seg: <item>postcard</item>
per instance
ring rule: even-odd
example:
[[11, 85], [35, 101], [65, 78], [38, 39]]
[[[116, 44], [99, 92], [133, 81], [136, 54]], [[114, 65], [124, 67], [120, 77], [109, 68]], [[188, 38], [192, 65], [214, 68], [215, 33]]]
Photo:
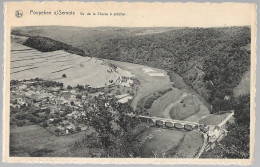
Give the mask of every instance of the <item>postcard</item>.
[[4, 162], [35, 163], [127, 164], [237, 164], [241, 165], [252, 164], [254, 159], [255, 123], [256, 21], [256, 5], [248, 3], [195, 3], [101, 2], [38, 2], [22, 1], [20, 2], [6, 2], [4, 12], [5, 16], [4, 93], [3, 124], [3, 158]]

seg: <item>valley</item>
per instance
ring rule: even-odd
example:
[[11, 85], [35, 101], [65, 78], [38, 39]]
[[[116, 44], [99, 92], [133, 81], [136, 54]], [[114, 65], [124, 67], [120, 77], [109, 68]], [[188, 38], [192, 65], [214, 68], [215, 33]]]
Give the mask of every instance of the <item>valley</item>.
[[[191, 34], [206, 36], [215, 36], [218, 30], [223, 38], [222, 43], [226, 43], [230, 40], [222, 35], [229, 34], [230, 29], [206, 29], [204, 35], [202, 29], [174, 28], [100, 28], [85, 28], [58, 27], [60, 31], [56, 34], [52, 32], [56, 27], [30, 27], [26, 28], [18, 27], [12, 32], [11, 63], [11, 80], [19, 85], [13, 85], [13, 106], [23, 108], [31, 105], [37, 108], [48, 108], [59, 109], [51, 115], [43, 110], [32, 117], [40, 118], [42, 122], [34, 124], [29, 118], [20, 116], [24, 110], [14, 112], [11, 130], [14, 148], [27, 147], [23, 148], [24, 152], [12, 152], [14, 156], [24, 155], [31, 156], [80, 156], [108, 157], [112, 156], [121, 157], [131, 156], [148, 158], [152, 157], [199, 158], [204, 151], [206, 144], [209, 152], [214, 150], [213, 144], [218, 143], [226, 136], [226, 122], [236, 123], [237, 114], [231, 115], [230, 111], [236, 109], [234, 103], [238, 104], [242, 103], [237, 98], [248, 94], [249, 73], [247, 64], [248, 60], [244, 64], [239, 60], [226, 55], [235, 52], [245, 59], [249, 55], [244, 44], [248, 42], [247, 37], [239, 48], [229, 48], [219, 47], [217, 51], [231, 60], [222, 62], [216, 59], [216, 55], [208, 56], [210, 51], [207, 47], [203, 52], [194, 48], [202, 46], [204, 41], [198, 45], [193, 42], [200, 39], [194, 37], [187, 41]], [[27, 144], [25, 140], [20, 141], [16, 139], [32, 127], [42, 129], [44, 124], [46, 130], [53, 134], [57, 140], [65, 140], [71, 136], [77, 136], [74, 141], [63, 146], [58, 146], [52, 150], [40, 140], [38, 144], [42, 148], [33, 148]], [[30, 94], [35, 86], [38, 91], [38, 98], [45, 98], [43, 92], [51, 93], [54, 101], [51, 105], [49, 101], [36, 104]], [[242, 38], [247, 35], [247, 27], [233, 29]], [[52, 88], [45, 88], [51, 83], [47, 82], [54, 82], [59, 85], [54, 96]], [[80, 127], [83, 131], [74, 129], [70, 131], [63, 124], [67, 126], [69, 121], [70, 126]], [[58, 104], [55, 99], [66, 100], [62, 98], [66, 98], [67, 104]], [[52, 124], [47, 121], [58, 118], [61, 122]], [[236, 63], [242, 64], [238, 71], [232, 66]], [[189, 122], [200, 126], [190, 129]], [[167, 120], [178, 121], [169, 126]], [[64, 93], [70, 93], [71, 97], [62, 97]], [[146, 121], [140, 121], [141, 116], [147, 117]], [[217, 71], [222, 68], [224, 63], [226, 67], [222, 72]], [[117, 142], [124, 142], [119, 149]], [[117, 150], [111, 149], [125, 150], [118, 155]], [[63, 112], [69, 107], [72, 112]], [[19, 102], [15, 101], [15, 97], [23, 100]], [[122, 134], [116, 134], [115, 130], [120, 130]], [[29, 101], [24, 101], [24, 94]], [[20, 135], [18, 130], [24, 128]], [[42, 81], [46, 85], [40, 86]], [[82, 115], [76, 119], [75, 115]], [[161, 122], [155, 119], [162, 118]], [[213, 66], [213, 61], [218, 61]], [[152, 120], [154, 124], [148, 124]], [[33, 136], [37, 142], [37, 136]], [[240, 120], [244, 117], [239, 115]], [[214, 41], [209, 44], [213, 46]], [[247, 87], [245, 91], [240, 90]], [[30, 113], [25, 110], [26, 115]], [[235, 38], [236, 34], [230, 37]], [[111, 134], [106, 136], [101, 134]], [[210, 136], [211, 132], [215, 135]]]

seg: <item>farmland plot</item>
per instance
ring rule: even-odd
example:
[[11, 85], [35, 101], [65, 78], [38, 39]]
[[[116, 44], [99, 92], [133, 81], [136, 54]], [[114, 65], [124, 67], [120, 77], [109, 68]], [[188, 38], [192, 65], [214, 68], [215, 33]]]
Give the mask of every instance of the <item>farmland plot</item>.
[[[87, 84], [92, 87], [102, 87], [117, 83], [122, 79], [122, 76], [131, 77], [131, 73], [122, 69], [118, 68], [118, 71], [114, 71], [106, 64], [100, 59], [87, 57], [83, 57], [60, 50], [51, 52], [41, 52], [26, 46], [16, 43], [12, 43], [11, 60], [11, 79], [21, 80], [25, 79], [38, 78], [54, 80], [62, 83], [66, 86], [86, 85]], [[127, 82], [121, 83], [128, 87], [132, 82], [131, 80], [127, 80]], [[62, 77], [64, 73], [66, 75]]]

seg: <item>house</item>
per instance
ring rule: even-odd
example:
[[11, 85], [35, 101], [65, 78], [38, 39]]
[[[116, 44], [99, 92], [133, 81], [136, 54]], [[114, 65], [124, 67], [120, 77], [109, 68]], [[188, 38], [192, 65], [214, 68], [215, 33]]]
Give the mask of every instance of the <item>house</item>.
[[56, 92], [61, 88], [58, 87], [52, 87], [52, 92]]
[[227, 94], [224, 98], [224, 100], [228, 100], [229, 101], [230, 100], [230, 96], [227, 96]]
[[21, 109], [19, 108], [21, 107], [20, 104], [16, 104], [12, 106], [15, 108]]
[[72, 89], [70, 92], [73, 94], [76, 94], [76, 90]]
[[66, 134], [69, 134], [74, 132], [75, 130], [75, 125], [71, 124], [65, 128], [66, 130]]
[[24, 101], [24, 99], [22, 98], [17, 98], [16, 101], [17, 99], [17, 103], [25, 102]]
[[71, 97], [70, 98], [74, 100], [76, 99], [76, 95], [75, 94], [71, 94]]
[[54, 118], [51, 118], [47, 121], [50, 123], [54, 121]]
[[209, 129], [207, 133], [208, 137], [208, 142], [211, 143], [215, 142], [220, 136], [221, 135], [220, 128], [221, 127], [215, 126], [208, 126], [208, 130]]
[[65, 127], [59, 126], [56, 128], [59, 129], [61, 131], [65, 131]]
[[85, 94], [82, 95], [82, 100], [85, 100], [87, 97], [87, 95]]
[[72, 94], [71, 92], [67, 91], [63, 91], [61, 95], [61, 97], [65, 98], [66, 99], [70, 99]]
[[78, 101], [76, 101], [75, 104], [77, 107], [83, 107], [83, 106], [82, 102]]
[[41, 103], [39, 102], [35, 103], [34, 102], [34, 106], [39, 108], [40, 106], [41, 108]]
[[30, 86], [30, 90], [36, 90], [36, 88], [34, 86]]
[[19, 85], [19, 89], [26, 89], [27, 87], [28, 86], [24, 84], [20, 86]]
[[23, 102], [21, 102], [17, 104], [20, 104], [20, 106], [26, 106], [27, 108], [28, 104], [29, 103]]

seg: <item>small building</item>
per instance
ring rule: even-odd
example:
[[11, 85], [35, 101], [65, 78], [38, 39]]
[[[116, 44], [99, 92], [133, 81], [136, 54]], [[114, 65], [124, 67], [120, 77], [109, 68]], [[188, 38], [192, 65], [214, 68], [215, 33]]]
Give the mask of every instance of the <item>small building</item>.
[[24, 84], [20, 86], [19, 85], [19, 89], [26, 89], [27, 87], [28, 86]]
[[61, 97], [65, 98], [66, 99], [70, 99], [72, 94], [71, 92], [67, 91], [63, 91], [61, 95]]
[[87, 95], [85, 94], [84, 95], [83, 93], [82, 98], [84, 101], [87, 97]]
[[228, 100], [230, 100], [230, 96], [226, 95], [224, 98], [224, 100], [230, 101]]
[[69, 134], [74, 132], [75, 130], [75, 126], [72, 124], [71, 124], [65, 128], [66, 130], [66, 134]]
[[75, 94], [71, 94], [71, 97], [70, 98], [75, 100], [76, 99], [76, 95]]
[[19, 108], [21, 107], [20, 104], [16, 104], [12, 106], [15, 108], [21, 109]]
[[73, 94], [76, 94], [76, 90], [72, 89], [69, 91]]
[[221, 135], [220, 128], [221, 127], [215, 126], [208, 126], [208, 133], [207, 131], [208, 138], [208, 142], [211, 143], [215, 142], [220, 136]]

